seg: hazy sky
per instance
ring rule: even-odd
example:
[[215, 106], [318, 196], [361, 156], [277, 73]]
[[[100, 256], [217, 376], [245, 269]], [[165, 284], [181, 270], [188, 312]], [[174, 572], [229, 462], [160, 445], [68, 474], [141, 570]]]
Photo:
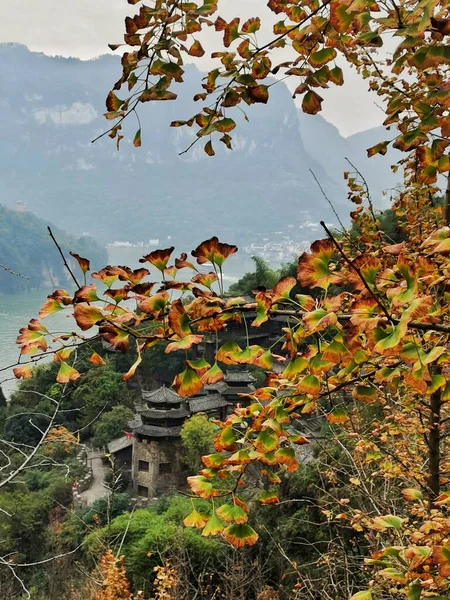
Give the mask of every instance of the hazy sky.
[[[107, 44], [123, 41], [123, 20], [126, 15], [135, 13], [136, 7], [128, 4], [126, 0], [22, 0], [7, 3], [3, 0], [0, 15], [0, 42], [17, 42], [27, 45], [31, 50], [43, 52], [50, 55], [74, 56], [83, 59], [93, 58], [109, 51]], [[334, 86], [320, 93], [325, 99], [322, 115], [337, 126], [343, 135], [347, 135], [382, 124], [383, 113], [375, 104], [377, 96], [366, 91], [366, 84], [352, 71], [345, 69], [346, 83], [341, 89]], [[219, 13], [226, 19], [236, 16], [246, 17], [269, 14], [265, 0], [221, 0]], [[205, 48], [210, 49], [217, 33], [208, 31]], [[204, 58], [195, 63], [204, 70], [214, 62]], [[340, 60], [340, 67], [344, 66]]]

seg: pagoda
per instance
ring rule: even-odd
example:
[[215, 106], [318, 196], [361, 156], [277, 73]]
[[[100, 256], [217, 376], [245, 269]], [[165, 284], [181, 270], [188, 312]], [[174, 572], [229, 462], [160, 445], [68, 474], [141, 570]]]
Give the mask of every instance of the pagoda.
[[141, 498], [151, 499], [167, 493], [173, 493], [185, 485], [188, 473], [182, 462], [181, 427], [189, 416], [202, 412], [220, 418], [226, 417], [228, 403], [225, 397], [217, 391], [188, 399], [181, 397], [172, 389], [165, 387], [152, 391], [142, 390], [142, 396], [136, 417], [131, 426], [134, 434], [132, 477], [134, 491]]

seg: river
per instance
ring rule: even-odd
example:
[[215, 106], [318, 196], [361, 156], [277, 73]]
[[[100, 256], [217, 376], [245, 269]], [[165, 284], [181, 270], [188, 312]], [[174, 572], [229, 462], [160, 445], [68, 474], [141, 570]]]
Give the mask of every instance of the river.
[[[0, 369], [15, 364], [19, 356], [18, 347], [15, 342], [20, 328], [25, 326], [31, 318], [36, 317], [39, 310], [45, 301], [50, 290], [37, 290], [31, 292], [19, 294], [6, 294], [0, 296], [0, 329], [1, 335], [0, 358]], [[254, 264], [250, 257], [237, 254], [228, 259], [224, 268], [224, 282], [226, 287], [235, 282], [247, 272], [254, 271]], [[109, 264], [127, 265], [133, 268], [141, 267], [146, 265], [139, 264], [139, 259], [143, 253], [143, 248], [131, 248], [107, 247]], [[73, 321], [67, 318], [68, 311], [62, 311], [47, 318], [44, 322], [53, 331], [64, 331], [73, 329]], [[5, 371], [0, 371], [0, 384], [5, 394], [9, 396], [17, 384], [11, 368]]]

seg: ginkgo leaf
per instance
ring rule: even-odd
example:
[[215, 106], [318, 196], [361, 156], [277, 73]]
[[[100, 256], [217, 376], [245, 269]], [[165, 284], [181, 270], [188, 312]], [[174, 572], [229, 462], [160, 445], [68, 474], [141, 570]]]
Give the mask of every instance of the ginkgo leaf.
[[83, 332], [91, 328], [96, 324], [104, 320], [104, 315], [101, 310], [94, 306], [82, 304], [76, 304], [74, 307], [74, 317], [78, 325]]
[[96, 352], [94, 351], [91, 355], [89, 359], [89, 363], [90, 362], [93, 364], [99, 365], [103, 365], [106, 364], [102, 357]]
[[401, 528], [404, 521], [405, 520], [401, 518], [393, 515], [388, 515], [384, 516], [376, 517], [373, 522], [376, 527], [381, 529], [392, 528], [397, 530]]
[[188, 55], [198, 57], [204, 56], [205, 52], [199, 40], [195, 40], [191, 46], [188, 51]]
[[127, 381], [134, 377], [137, 367], [141, 364], [142, 360], [142, 354], [138, 342], [136, 342], [137, 350], [137, 357], [136, 359], [127, 372], [122, 376], [122, 380], [126, 382]]
[[201, 475], [193, 476], [187, 478], [187, 482], [189, 486], [193, 493], [202, 498], [208, 499], [214, 496], [218, 495], [218, 493], [213, 487], [212, 483], [205, 477]]
[[226, 259], [237, 251], [237, 246], [219, 242], [218, 238], [215, 236], [203, 242], [192, 252], [192, 256], [196, 257], [199, 264], [203, 264], [207, 262], [211, 262], [221, 268]]
[[204, 385], [212, 385], [224, 379], [224, 374], [222, 370], [218, 365], [216, 361], [212, 367], [211, 367], [205, 372], [201, 375], [201, 380]]
[[40, 310], [38, 316], [42, 319], [61, 310], [63, 310], [63, 306], [56, 300], [52, 298], [48, 298]]
[[183, 524], [187, 527], [192, 527], [200, 529], [206, 525], [208, 518], [203, 515], [194, 509], [183, 521]]
[[366, 590], [358, 592], [356, 594], [352, 595], [350, 599], [348, 600], [373, 600], [373, 598], [372, 594], [370, 590]]
[[255, 441], [255, 448], [260, 452], [264, 453], [269, 452], [275, 449], [279, 445], [279, 441], [278, 436], [272, 429], [266, 428], [259, 433]]
[[216, 436], [214, 443], [216, 450], [220, 452], [223, 450], [235, 451], [237, 448], [236, 443], [237, 439], [233, 431], [232, 426], [228, 426], [223, 428], [221, 432]]
[[298, 462], [296, 458], [294, 449], [292, 448], [283, 447], [275, 451], [275, 455], [277, 462], [281, 465], [286, 465], [288, 472], [295, 472], [298, 468]]
[[257, 542], [259, 537], [255, 530], [247, 524], [232, 524], [225, 529], [222, 534], [225, 539], [232, 544], [236, 548], [244, 547], [246, 545], [252, 546]]
[[347, 422], [349, 419], [349, 417], [345, 409], [341, 408], [334, 408], [331, 412], [326, 415], [326, 419], [331, 423], [335, 424], [339, 424]]
[[236, 504], [224, 504], [215, 511], [224, 521], [237, 523], [239, 524], [247, 522], [248, 518], [246, 511], [241, 507]]
[[360, 385], [354, 387], [352, 393], [353, 397], [358, 400], [368, 403], [374, 403], [377, 399], [377, 391], [375, 387], [369, 386], [364, 386]]
[[174, 249], [173, 245], [172, 247], [165, 249], [160, 250], [156, 250], [142, 257], [139, 261], [140, 263], [149, 262], [154, 266], [160, 271], [163, 272], [166, 267], [170, 257]]
[[80, 268], [84, 274], [90, 269], [90, 261], [87, 259], [82, 257], [76, 253], [75, 253], [71, 251], [69, 253], [72, 257], [76, 259], [80, 267]]
[[261, 504], [266, 504], [264, 505], [273, 504], [277, 504], [279, 503], [279, 499], [277, 494], [273, 492], [268, 491], [264, 491], [258, 498], [258, 502]]
[[441, 577], [450, 577], [450, 545], [448, 544], [438, 546], [437, 544], [433, 549], [433, 559], [435, 563], [439, 566], [439, 573]]
[[301, 357], [296, 357], [295, 359], [290, 361], [290, 362], [287, 366], [282, 373], [282, 378], [292, 379], [297, 375], [301, 373], [306, 369], [308, 365], [308, 361]]
[[22, 366], [13, 368], [13, 372], [16, 378], [19, 379], [28, 379], [32, 378], [32, 370], [30, 365], [28, 364], [27, 364]]
[[196, 371], [199, 376], [200, 377], [210, 369], [211, 367], [210, 363], [207, 362], [205, 358], [201, 358], [197, 360], [187, 360], [186, 363], [190, 368]]
[[192, 335], [187, 335], [180, 340], [175, 341], [168, 344], [165, 349], [165, 353], [170, 353], [176, 351], [183, 350], [187, 350], [198, 344], [203, 340], [203, 335], [196, 335], [190, 334]]
[[216, 360], [225, 364], [236, 364], [235, 357], [238, 353], [242, 352], [241, 348], [239, 347], [237, 343], [232, 341], [228, 341], [223, 344], [219, 349], [216, 355]]
[[225, 459], [224, 455], [217, 453], [213, 453], [215, 454], [211, 454], [203, 456], [202, 457], [202, 461], [205, 466], [209, 468], [214, 468], [219, 467], [224, 463]]
[[422, 500], [423, 496], [422, 492], [419, 490], [412, 488], [406, 488], [402, 490], [402, 494], [405, 500], [410, 501]]
[[307, 375], [301, 379], [297, 387], [297, 391], [300, 393], [304, 393], [309, 394], [314, 397], [317, 397], [320, 391], [321, 387], [319, 379], [314, 375]]
[[187, 368], [184, 371], [176, 376], [173, 383], [173, 386], [176, 392], [182, 397], [190, 397], [194, 395], [202, 389], [203, 385], [197, 373], [193, 369]]
[[80, 373], [74, 368], [65, 362], [61, 362], [61, 363], [56, 379], [57, 383], [67, 383], [70, 381], [75, 381], [80, 377]]
[[210, 517], [202, 531], [201, 536], [214, 536], [219, 534], [225, 529], [222, 523], [214, 512], [211, 517]]

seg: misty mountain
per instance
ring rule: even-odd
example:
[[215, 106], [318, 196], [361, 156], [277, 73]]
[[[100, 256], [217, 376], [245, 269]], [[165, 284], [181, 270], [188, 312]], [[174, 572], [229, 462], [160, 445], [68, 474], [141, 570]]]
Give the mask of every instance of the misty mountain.
[[[46, 56], [15, 44], [2, 44], [0, 48], [0, 74], [4, 87], [0, 102], [3, 119], [0, 170], [2, 181], [0, 202], [11, 207], [18, 201], [24, 202], [31, 211], [78, 235], [88, 233], [103, 242], [124, 239], [135, 241], [158, 237], [163, 244], [168, 236], [180, 243], [198, 241], [216, 233], [229, 242], [245, 242], [256, 234], [288, 229], [292, 237], [306, 234], [297, 227], [321, 219], [334, 223], [332, 212], [309, 172], [312, 168], [337, 211], [345, 218], [350, 209], [341, 175], [344, 155], [353, 156], [368, 180], [377, 182], [373, 193], [378, 196], [384, 181], [392, 184], [387, 159], [380, 158], [382, 168], [374, 168], [359, 159], [365, 155], [365, 133], [343, 139], [336, 128], [320, 117], [309, 117], [299, 113], [286, 86], [282, 84], [271, 87], [272, 97], [267, 106], [256, 105], [246, 109], [250, 123], [237, 117], [238, 127], [233, 136], [233, 151], [227, 150], [219, 141], [215, 142], [216, 157], [205, 156], [201, 141], [186, 154], [179, 155], [192, 141], [194, 132], [187, 128], [169, 129], [171, 120], [189, 118], [200, 106], [191, 99], [199, 91], [203, 74], [193, 66], [187, 65], [183, 84], [176, 86], [178, 101], [143, 104], [139, 113], [142, 123], [142, 148], [133, 148], [131, 141], [138, 126], [131, 115], [126, 125], [126, 136], [118, 153], [113, 142], [107, 136], [92, 145], [91, 140], [106, 130], [108, 122], [103, 117], [106, 94], [120, 74], [120, 59], [109, 55], [88, 61]], [[384, 133], [372, 130], [375, 140], [385, 139]]]

